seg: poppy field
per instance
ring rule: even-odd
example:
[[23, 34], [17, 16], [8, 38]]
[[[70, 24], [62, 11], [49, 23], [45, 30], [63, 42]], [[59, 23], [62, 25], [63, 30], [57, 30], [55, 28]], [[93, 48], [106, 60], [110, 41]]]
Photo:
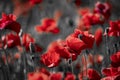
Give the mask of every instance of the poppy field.
[[0, 0], [0, 80], [120, 80], [120, 21], [119, 16], [120, 12], [119, 0]]

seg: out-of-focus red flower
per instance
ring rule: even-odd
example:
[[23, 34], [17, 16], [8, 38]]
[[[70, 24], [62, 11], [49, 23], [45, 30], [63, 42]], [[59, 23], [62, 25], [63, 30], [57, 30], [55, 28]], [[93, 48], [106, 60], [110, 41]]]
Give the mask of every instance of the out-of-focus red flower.
[[12, 0], [14, 5], [14, 9], [13, 13], [18, 17], [22, 15], [24, 15], [28, 14], [29, 11], [37, 4], [42, 3], [43, 0], [23, 0], [25, 1], [17, 0]]
[[39, 45], [35, 44], [34, 46], [35, 48], [35, 52], [41, 52], [42, 50], [42, 49]]
[[115, 21], [110, 21], [109, 25], [110, 23], [110, 25], [108, 33], [108, 36], [116, 36], [116, 37], [120, 36], [120, 20], [117, 21], [113, 22]]
[[69, 3], [74, 3], [76, 7], [78, 7], [79, 8], [82, 2], [80, 1], [82, 0], [65, 0]]
[[51, 80], [62, 80], [62, 74], [60, 72], [58, 73], [51, 74], [50, 79]]
[[82, 79], [87, 78], [87, 71], [85, 70], [83, 71], [81, 71], [78, 76], [79, 80], [84, 80]]
[[16, 53], [14, 56], [15, 59], [19, 59], [21, 56], [21, 54], [20, 53]]
[[91, 80], [100, 80], [101, 78], [98, 72], [93, 69], [88, 69], [88, 78]]
[[115, 68], [111, 67], [110, 68], [106, 68], [102, 70], [102, 74], [104, 74], [106, 76], [115, 76], [119, 74], [120, 76], [120, 73], [119, 68]]
[[57, 26], [57, 22], [53, 19], [49, 18], [44, 18], [42, 21], [42, 25], [39, 25], [35, 27], [35, 30], [39, 33], [40, 33], [44, 32], [49, 33], [49, 32], [55, 34], [59, 33], [60, 30], [59, 29]]
[[99, 64], [101, 64], [103, 60], [103, 56], [99, 54], [96, 54], [95, 57], [95, 62]]
[[120, 67], [120, 52], [118, 50], [118, 52], [112, 55], [111, 54], [110, 60], [111, 58], [111, 65], [114, 67]]
[[95, 37], [96, 45], [99, 46], [102, 41], [102, 29], [100, 28], [98, 29], [97, 29], [95, 33]]
[[84, 80], [86, 78], [89, 80], [100, 80], [101, 79], [100, 75], [96, 70], [89, 68], [89, 70], [88, 68], [86, 72], [86, 69], [83, 71], [78, 75], [79, 79], [80, 80]]
[[114, 77], [109, 76], [101, 79], [102, 80], [120, 80], [120, 76], [119, 75], [117, 76], [112, 76]]
[[35, 39], [29, 34], [25, 34], [27, 33], [23, 34], [22, 39], [22, 43], [23, 45], [26, 49], [26, 51], [29, 51], [29, 47], [30, 43], [35, 43]]
[[80, 70], [81, 66], [79, 62], [75, 65], [75, 68], [78, 70]]
[[28, 73], [28, 80], [49, 80], [48, 76], [46, 74], [39, 72], [33, 72], [35, 73], [32, 72], [30, 73]]
[[[94, 35], [91, 34], [86, 31], [87, 32], [83, 32], [83, 37], [81, 38], [82, 42], [83, 40], [84, 42], [87, 46], [85, 47], [91, 49], [93, 46], [95, 40]], [[80, 38], [80, 37], [79, 36], [79, 38]]]
[[22, 44], [25, 46], [30, 43], [34, 43], [35, 41], [35, 39], [29, 34], [25, 33], [24, 35], [23, 33], [22, 40]]
[[46, 53], [41, 56], [41, 59], [42, 63], [48, 67], [54, 67], [59, 65], [60, 59], [60, 55], [58, 54], [54, 51], [50, 51]]
[[119, 75], [120, 77], [120, 72], [119, 68], [120, 70], [119, 66], [118, 68], [109, 67], [111, 68], [106, 68], [102, 70], [102, 73], [107, 76], [101, 80], [119, 80], [120, 79]]
[[37, 4], [38, 4], [42, 2], [44, 0], [29, 0], [31, 4], [34, 4], [32, 5]]
[[41, 52], [42, 50], [42, 48], [38, 45], [35, 43], [35, 39], [29, 34], [25, 33], [24, 35], [23, 33], [22, 39], [22, 43], [23, 45], [26, 49], [26, 51], [30, 51], [30, 47], [29, 49], [30, 43], [34, 44], [35, 53], [36, 52]]
[[83, 41], [76, 37], [76, 38], [71, 35], [69, 36], [68, 36], [66, 40], [68, 45], [70, 48], [71, 49], [79, 54], [80, 54], [81, 50], [85, 49], [86, 47], [86, 45]]
[[78, 14], [80, 14], [82, 16], [88, 13], [90, 13], [90, 9], [86, 7], [87, 8], [81, 8], [78, 10]]
[[71, 53], [69, 52], [69, 48], [64, 40], [58, 40], [53, 42], [49, 45], [48, 50], [49, 51], [55, 51], [57, 53], [63, 58], [67, 59], [71, 57]]
[[40, 71], [41, 72], [49, 76], [50, 76], [50, 72], [44, 68], [41, 68]]
[[58, 21], [59, 19], [62, 15], [62, 11], [58, 10], [57, 9], [54, 13], [54, 17], [55, 21]]
[[89, 48], [92, 48], [93, 46], [94, 40], [94, 36], [92, 34], [88, 34], [88, 32], [83, 32], [77, 29], [76, 29], [74, 33], [69, 36], [68, 36], [66, 40], [67, 44], [70, 48], [71, 49], [74, 51], [78, 52], [78, 55], [81, 51], [81, 50]]
[[12, 58], [9, 54], [6, 58], [6, 55], [2, 55], [1, 57], [2, 61], [6, 64], [7, 62], [10, 63]]
[[75, 80], [75, 75], [71, 73], [67, 73], [64, 79], [65, 80]]
[[76, 53], [72, 53], [72, 61], [75, 61], [76, 60], [78, 55]]
[[111, 14], [111, 6], [108, 2], [104, 3], [98, 2], [95, 4], [94, 13], [98, 13], [102, 14], [105, 18], [105, 19], [109, 19], [109, 18]]
[[81, 3], [81, 0], [75, 0], [74, 2], [77, 8], [78, 7], [79, 7]]
[[88, 63], [91, 65], [95, 64], [94, 63], [94, 58], [92, 57], [94, 57], [90, 52], [88, 55]]
[[24, 15], [28, 14], [28, 12], [32, 9], [34, 5], [33, 5], [27, 1], [23, 2], [22, 2], [19, 0], [13, 0], [14, 8], [13, 14], [14, 14], [18, 17], [22, 15]]
[[90, 30], [88, 29], [91, 28], [92, 25], [101, 24], [103, 24], [105, 20], [104, 21], [104, 17], [100, 14], [96, 13], [88, 13], [84, 15], [83, 15], [82, 19], [83, 23], [86, 28], [86, 30]]
[[11, 30], [17, 33], [18, 34], [20, 32], [21, 26], [17, 21], [16, 23], [16, 16], [11, 14], [7, 15], [3, 13], [2, 15], [2, 19], [0, 19], [0, 30], [7, 29]]
[[116, 76], [114, 80], [120, 80], [120, 75], [119, 75], [117, 76]]
[[11, 33], [10, 34], [6, 34], [8, 35], [2, 37], [2, 42], [3, 40], [4, 47], [10, 48], [14, 47], [19, 46], [21, 45], [20, 38], [18, 35]]
[[0, 50], [2, 48], [4, 44], [3, 43], [1, 39], [0, 41]]
[[120, 78], [120, 52], [118, 50], [118, 52], [112, 55], [111, 54], [110, 60], [111, 58], [111, 67], [110, 68], [106, 68], [102, 70], [102, 73], [107, 77], [105, 77], [100, 80], [119, 80]]

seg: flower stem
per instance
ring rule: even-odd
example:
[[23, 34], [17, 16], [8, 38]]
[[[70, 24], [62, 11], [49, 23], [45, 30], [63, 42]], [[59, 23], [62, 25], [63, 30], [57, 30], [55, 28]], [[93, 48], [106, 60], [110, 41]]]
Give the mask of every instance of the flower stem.
[[26, 67], [27, 69], [26, 64], [26, 55], [23, 50], [23, 58], [24, 70], [23, 68], [24, 76], [24, 80], [27, 80], [27, 72]]
[[[10, 77], [10, 71], [8, 62], [7, 53], [5, 49], [3, 48], [4, 53], [6, 57], [6, 62], [7, 72], [5, 72], [6, 74], [7, 80], [11, 80]], [[6, 70], [5, 69], [5, 71], [6, 71]]]

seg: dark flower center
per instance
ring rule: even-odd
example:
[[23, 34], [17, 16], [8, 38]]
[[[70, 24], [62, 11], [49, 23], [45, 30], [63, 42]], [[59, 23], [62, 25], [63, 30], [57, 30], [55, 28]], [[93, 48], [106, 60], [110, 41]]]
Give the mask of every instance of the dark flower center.
[[83, 34], [79, 34], [78, 37], [80, 39], [84, 38], [83, 37]]

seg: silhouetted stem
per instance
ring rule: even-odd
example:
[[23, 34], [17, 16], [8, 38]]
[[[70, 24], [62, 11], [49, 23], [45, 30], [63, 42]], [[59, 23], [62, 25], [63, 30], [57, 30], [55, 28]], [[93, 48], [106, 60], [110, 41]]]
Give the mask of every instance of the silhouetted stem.
[[115, 52], [119, 51], [118, 50], [117, 44], [114, 44]]
[[27, 69], [26, 64], [26, 56], [24, 48], [23, 51], [23, 58], [24, 70], [23, 69], [24, 75], [24, 79], [27, 80], [27, 72], [26, 67]]
[[0, 54], [0, 70], [2, 71], [4, 80], [8, 80], [8, 78], [7, 76], [6, 78], [7, 74], [4, 68], [5, 68], [5, 65], [3, 64], [5, 64], [2, 58], [1, 52]]
[[87, 49], [85, 54], [84, 52], [85, 62], [85, 66], [86, 68], [85, 67], [86, 73], [87, 76], [87, 54], [89, 54], [89, 53]]
[[22, 55], [23, 53], [23, 63], [24, 67], [23, 71], [24, 75], [24, 80], [27, 80], [27, 73], [26, 60], [26, 56], [24, 46], [23, 47], [22, 42], [23, 30], [21, 29], [19, 33], [20, 39], [21, 39], [21, 43], [23, 51]]
[[3, 48], [4, 53], [6, 58], [6, 60], [7, 72], [5, 72], [9, 74], [6, 74], [7, 80], [11, 80], [10, 77], [10, 71], [8, 62], [7, 53], [5, 49]]
[[72, 60], [72, 56], [68, 61], [68, 65], [70, 65], [70, 69], [73, 74], [73, 69]]
[[[32, 55], [32, 53], [36, 52], [35, 51], [35, 46], [31, 43], [30, 42], [29, 46], [31, 54]], [[36, 71], [35, 69], [35, 65], [34, 62], [33, 57], [35, 58], [35, 56], [30, 56], [32, 57], [30, 58], [32, 62], [33, 66], [33, 70]]]
[[83, 66], [82, 61], [82, 53], [80, 56], [81, 61], [80, 59], [80, 64], [81, 68], [80, 66], [81, 70], [80, 68], [82, 75], [82, 80], [83, 78], [83, 68], [82, 64]]

